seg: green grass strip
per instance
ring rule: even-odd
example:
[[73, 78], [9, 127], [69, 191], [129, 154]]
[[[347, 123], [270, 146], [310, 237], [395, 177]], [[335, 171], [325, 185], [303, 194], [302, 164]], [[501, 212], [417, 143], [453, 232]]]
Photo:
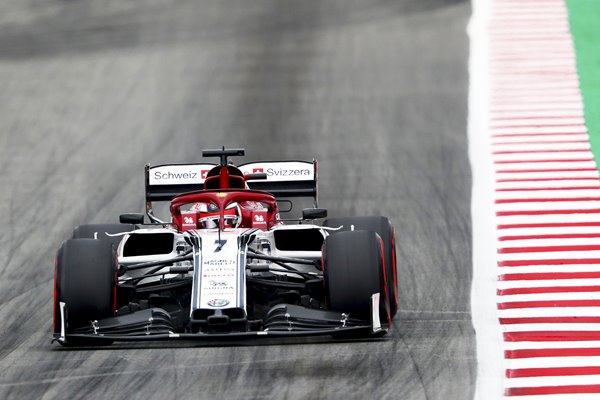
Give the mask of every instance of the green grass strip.
[[600, 165], [600, 0], [567, 0], [571, 30], [575, 43], [577, 67], [583, 99], [585, 119], [590, 136], [591, 146], [597, 165]]

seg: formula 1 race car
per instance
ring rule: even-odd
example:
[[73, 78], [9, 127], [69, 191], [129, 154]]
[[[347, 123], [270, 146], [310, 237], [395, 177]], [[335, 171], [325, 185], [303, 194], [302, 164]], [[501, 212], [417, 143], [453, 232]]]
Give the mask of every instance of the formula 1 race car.
[[[116, 341], [221, 339], [227, 337], [270, 337], [324, 335], [336, 337], [371, 337], [386, 334], [398, 305], [394, 229], [386, 217], [327, 218], [320, 225], [313, 222], [327, 217], [327, 211], [317, 207], [317, 162], [295, 161], [253, 162], [234, 166], [229, 157], [245, 155], [243, 149], [204, 150], [203, 157], [219, 157], [219, 164], [174, 164], [145, 167], [147, 224], [143, 214], [122, 214], [119, 224], [81, 225], [74, 230], [72, 238], [61, 243], [56, 259], [54, 301], [54, 340], [64, 345], [101, 345]], [[279, 208], [295, 197], [313, 197], [315, 207], [302, 210], [301, 219], [282, 220]], [[170, 201], [170, 221], [160, 220], [153, 212], [153, 202]]]

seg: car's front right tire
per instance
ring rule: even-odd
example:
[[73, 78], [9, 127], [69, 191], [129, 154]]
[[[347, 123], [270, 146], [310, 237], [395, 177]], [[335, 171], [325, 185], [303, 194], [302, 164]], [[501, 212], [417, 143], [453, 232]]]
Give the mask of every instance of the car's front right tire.
[[[63, 324], [66, 329], [66, 333], [72, 333], [74, 329], [91, 325], [91, 321], [97, 320], [114, 316], [116, 311], [117, 258], [112, 243], [104, 240], [88, 239], [71, 239], [65, 241], [58, 250], [55, 275], [54, 314], [54, 330], [55, 336], [60, 335]], [[61, 316], [60, 303], [65, 303], [64, 322]]]
[[132, 224], [84, 224], [76, 227], [73, 231], [72, 238], [75, 239], [87, 239], [85, 238], [103, 240], [111, 242], [116, 249], [118, 248], [119, 244], [123, 237], [122, 235], [110, 236], [111, 235], [130, 232], [136, 229], [136, 226]]

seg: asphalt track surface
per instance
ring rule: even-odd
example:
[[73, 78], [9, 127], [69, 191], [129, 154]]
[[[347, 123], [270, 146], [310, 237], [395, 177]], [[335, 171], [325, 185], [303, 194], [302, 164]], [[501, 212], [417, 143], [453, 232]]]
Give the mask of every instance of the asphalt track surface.
[[[468, 2], [444, 0], [224, 1], [108, 0], [2, 0], [0, 10], [0, 398], [74, 398], [149, 399], [216, 398], [239, 399], [319, 398], [472, 399], [476, 364], [469, 302], [471, 272], [470, 173], [466, 152], [467, 40], [465, 28], [471, 10]], [[391, 334], [383, 340], [370, 342], [290, 341], [136, 346], [69, 350], [50, 344], [53, 266], [56, 249], [78, 223], [116, 222], [119, 213], [143, 211], [143, 165], [149, 163], [200, 161], [200, 149], [222, 146], [246, 147], [248, 160], [318, 157], [320, 164], [320, 204], [334, 216], [380, 214], [389, 216], [397, 228], [399, 261], [400, 309]]]

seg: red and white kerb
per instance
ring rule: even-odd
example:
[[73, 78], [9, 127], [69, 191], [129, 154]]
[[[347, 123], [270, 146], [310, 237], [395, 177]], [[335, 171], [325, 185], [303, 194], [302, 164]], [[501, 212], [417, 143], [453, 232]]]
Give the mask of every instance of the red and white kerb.
[[[488, 0], [487, 32], [479, 32], [487, 37], [488, 62], [487, 121], [480, 131], [469, 134], [487, 135], [493, 166], [492, 176], [497, 270], [496, 294], [497, 314], [503, 338], [504, 360], [503, 394], [506, 399], [600, 399], [600, 183], [598, 169], [591, 152], [585, 121], [565, 0]], [[475, 268], [495, 268], [492, 264]]]

